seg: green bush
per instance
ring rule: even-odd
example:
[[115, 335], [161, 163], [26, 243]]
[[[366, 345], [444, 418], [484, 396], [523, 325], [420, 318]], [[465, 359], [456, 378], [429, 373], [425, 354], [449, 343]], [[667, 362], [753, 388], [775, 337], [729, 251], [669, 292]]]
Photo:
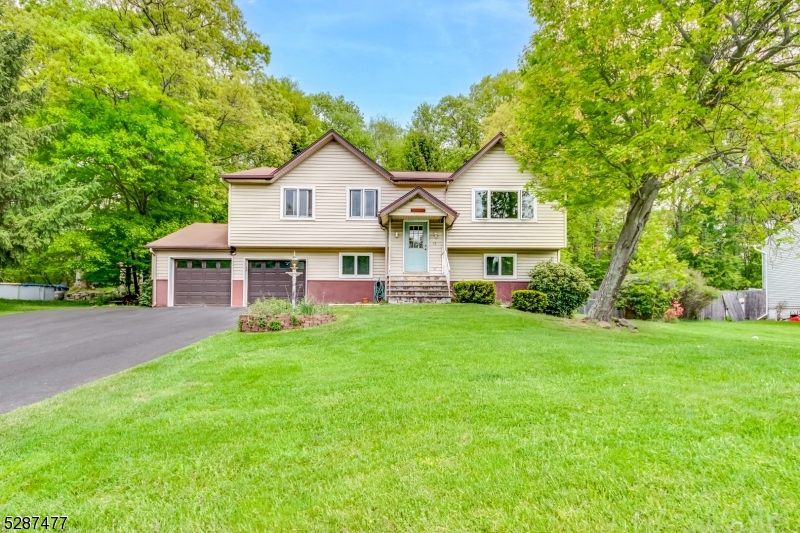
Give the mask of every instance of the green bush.
[[271, 316], [282, 314], [290, 314], [292, 310], [292, 307], [290, 303], [284, 300], [273, 298], [258, 298], [254, 303], [250, 304], [248, 313], [252, 315]]
[[140, 287], [140, 294], [138, 300], [138, 305], [146, 307], [152, 307], [152, 281], [148, 280], [143, 283]]
[[530, 273], [531, 280], [528, 289], [544, 293], [547, 297], [547, 306], [544, 312], [551, 315], [562, 317], [569, 317], [582, 305], [587, 301], [592, 291], [592, 285], [586, 274], [579, 268], [562, 263], [546, 262], [537, 265]]
[[673, 294], [665, 288], [664, 284], [647, 276], [631, 276], [624, 281], [619, 292], [616, 303], [617, 308], [625, 310], [627, 316], [634, 318], [646, 320], [662, 319], [666, 311], [671, 307]]
[[270, 331], [279, 331], [283, 328], [283, 324], [280, 320], [276, 319], [271, 319], [267, 325], [267, 326]]
[[491, 305], [495, 303], [496, 297], [496, 290], [494, 282], [481, 280], [467, 280], [454, 283], [454, 292], [456, 299], [459, 303], [473, 303]]
[[543, 313], [548, 305], [548, 299], [546, 294], [538, 291], [530, 290], [517, 290], [512, 292], [512, 307], [518, 310], [535, 313]]
[[302, 320], [299, 315], [293, 314], [290, 316], [291, 326], [296, 327], [302, 324]]
[[692, 320], [699, 318], [699, 314], [702, 309], [710, 304], [720, 296], [719, 292], [715, 289], [707, 285], [701, 272], [693, 270], [686, 270], [676, 284], [675, 296], [678, 300], [684, 309], [684, 318]]

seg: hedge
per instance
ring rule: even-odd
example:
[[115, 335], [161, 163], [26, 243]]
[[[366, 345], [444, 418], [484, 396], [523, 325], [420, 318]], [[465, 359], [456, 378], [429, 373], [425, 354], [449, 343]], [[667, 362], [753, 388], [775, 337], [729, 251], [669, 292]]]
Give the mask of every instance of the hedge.
[[535, 313], [542, 313], [547, 309], [548, 303], [548, 299], [547, 295], [541, 292], [532, 290], [516, 290], [512, 292], [512, 307], [518, 310]]
[[454, 283], [454, 292], [456, 299], [459, 303], [473, 303], [491, 305], [495, 303], [496, 299], [496, 290], [494, 282], [481, 280], [467, 280]]

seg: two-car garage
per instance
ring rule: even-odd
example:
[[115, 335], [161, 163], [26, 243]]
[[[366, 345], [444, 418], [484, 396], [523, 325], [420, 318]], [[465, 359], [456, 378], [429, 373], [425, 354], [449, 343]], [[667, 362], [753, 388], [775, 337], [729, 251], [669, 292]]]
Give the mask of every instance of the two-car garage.
[[[207, 259], [175, 259], [173, 274], [173, 297], [172, 301], [174, 306], [231, 306], [232, 275], [231, 260]], [[289, 260], [247, 260], [247, 300], [249, 304], [262, 297], [269, 298], [290, 299], [292, 290], [291, 265]], [[296, 297], [300, 301], [305, 295], [305, 261], [298, 261], [297, 291]]]

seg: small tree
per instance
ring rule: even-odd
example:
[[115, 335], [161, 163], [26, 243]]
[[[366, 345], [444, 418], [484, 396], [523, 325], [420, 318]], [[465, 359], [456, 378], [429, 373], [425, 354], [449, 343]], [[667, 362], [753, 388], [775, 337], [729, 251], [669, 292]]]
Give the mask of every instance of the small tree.
[[537, 265], [530, 273], [531, 280], [529, 286], [529, 290], [538, 291], [545, 294], [547, 298], [547, 305], [544, 312], [551, 315], [563, 317], [569, 317], [582, 305], [587, 301], [592, 291], [591, 282], [584, 272], [579, 268], [562, 263], [543, 262]]

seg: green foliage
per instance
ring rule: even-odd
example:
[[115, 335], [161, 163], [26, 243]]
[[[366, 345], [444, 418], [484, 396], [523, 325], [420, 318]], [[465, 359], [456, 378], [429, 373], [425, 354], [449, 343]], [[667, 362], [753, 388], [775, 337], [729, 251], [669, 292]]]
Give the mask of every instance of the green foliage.
[[671, 307], [673, 295], [671, 291], [666, 290], [661, 282], [648, 276], [634, 276], [627, 277], [620, 289], [616, 303], [617, 307], [625, 310], [626, 314], [634, 318], [646, 320], [662, 319], [666, 310]]
[[354, 102], [346, 100], [343, 96], [332, 96], [328, 92], [311, 95], [312, 107], [314, 113], [326, 129], [333, 129], [361, 151], [367, 154], [374, 154], [374, 144], [366, 125], [362, 112]]
[[[625, 238], [614, 249], [619, 265], [626, 267], [653, 205], [660, 206], [671, 189], [683, 186], [689, 205], [703, 206], [716, 196], [712, 209], [723, 205], [727, 193], [714, 193], [737, 181], [735, 204], [747, 206], [750, 216], [739, 220], [763, 233], [777, 231], [798, 215], [796, 175], [800, 150], [800, 124], [795, 120], [800, 104], [800, 87], [795, 77], [800, 22], [791, 4], [727, 1], [710, 3], [698, 0], [676, 3], [648, 0], [637, 2], [635, 10], [627, 0], [576, 3], [563, 0], [530, 0], [531, 11], [539, 26], [522, 61], [520, 100], [516, 108], [520, 133], [510, 142], [525, 168], [537, 177], [531, 182], [539, 198], [571, 207], [636, 206], [627, 221]], [[618, 285], [624, 269], [615, 269], [608, 289]]]
[[546, 294], [542, 292], [531, 290], [517, 290], [512, 292], [512, 307], [518, 310], [535, 313], [544, 313], [548, 306], [548, 298]]
[[686, 269], [674, 284], [675, 288], [674, 293], [684, 310], [683, 316], [688, 319], [695, 319], [699, 318], [699, 312], [715, 300], [720, 297], [720, 293], [715, 289], [707, 285], [702, 273], [690, 269]]
[[296, 314], [292, 314], [290, 317], [290, 322], [293, 327], [296, 327], [302, 324], [302, 320], [300, 316]]
[[582, 305], [586, 303], [592, 291], [591, 281], [581, 269], [564, 263], [544, 262], [538, 264], [530, 271], [530, 278], [529, 289], [543, 293], [547, 296], [547, 306], [544, 312], [551, 315], [562, 317], [570, 317]]
[[29, 157], [38, 149], [42, 149], [58, 128], [51, 125], [44, 125], [38, 128], [29, 127], [32, 115], [40, 109], [45, 94], [43, 84], [23, 91], [20, 83], [24, 72], [29, 68], [27, 62], [33, 42], [29, 36], [20, 36], [17, 31], [1, 29], [6, 22], [4, 13], [0, 8], [0, 268], [15, 264], [28, 252], [42, 249], [50, 239], [79, 218], [78, 212], [82, 198], [80, 194], [62, 180], [58, 168], [44, 168], [32, 162]]
[[271, 319], [267, 325], [267, 328], [271, 331], [280, 331], [283, 327], [283, 322], [277, 319]]
[[258, 298], [257, 300], [249, 305], [248, 314], [260, 316], [268, 316], [270, 317], [281, 314], [290, 314], [292, 311], [291, 303], [285, 300], [274, 298]]
[[152, 281], [148, 279], [142, 283], [141, 287], [138, 301], [138, 305], [145, 307], [152, 307]]
[[640, 240], [636, 253], [629, 266], [629, 272], [634, 273], [652, 273], [663, 271], [678, 273], [684, 270], [689, 266], [677, 258], [674, 248], [669, 241], [668, 213], [663, 211], [653, 212]]
[[482, 280], [468, 280], [455, 283], [453, 289], [456, 300], [460, 303], [472, 303], [488, 305], [493, 305], [496, 300], [496, 288], [494, 282]]
[[257, 322], [259, 331], [261, 331], [265, 330], [266, 326], [266, 317], [262, 316], [258, 316], [257, 318]]
[[379, 116], [370, 119], [368, 131], [371, 138], [373, 147], [372, 152], [368, 154], [383, 167], [390, 170], [406, 170], [403, 154], [403, 139], [405, 132], [404, 128], [394, 120], [384, 116]]

